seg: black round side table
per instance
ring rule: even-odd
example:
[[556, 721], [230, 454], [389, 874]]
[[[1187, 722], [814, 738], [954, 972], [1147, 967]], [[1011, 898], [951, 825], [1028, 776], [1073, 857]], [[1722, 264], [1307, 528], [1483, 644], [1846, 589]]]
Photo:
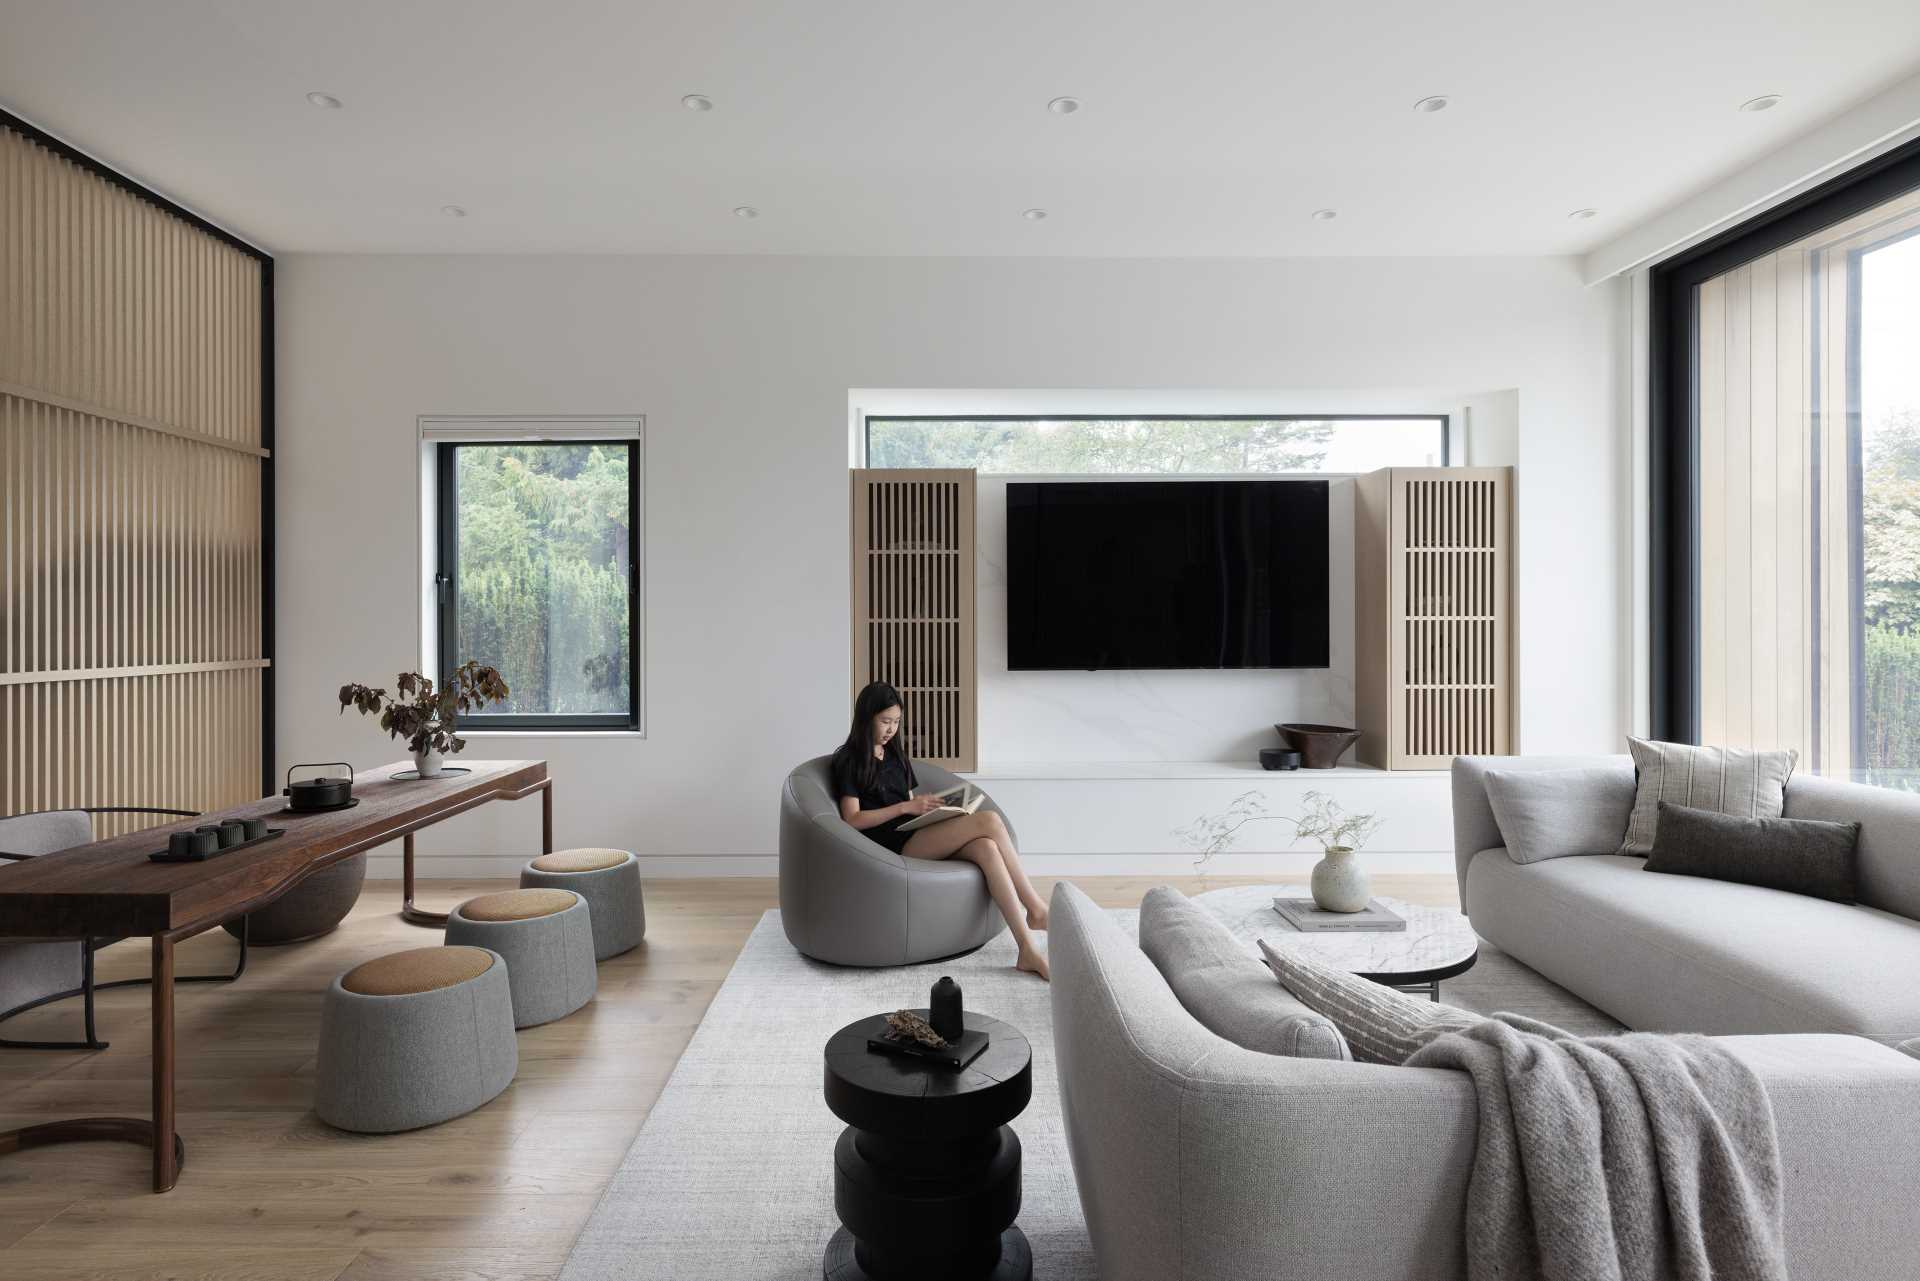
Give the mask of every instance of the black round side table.
[[824, 1281], [1030, 1281], [1033, 1260], [1025, 1235], [1013, 1224], [1020, 1207], [1020, 1141], [1007, 1124], [1031, 1099], [1031, 1049], [1026, 1039], [1009, 1024], [968, 1011], [964, 1016], [967, 1029], [987, 1032], [990, 1046], [966, 1068], [955, 1069], [868, 1049], [867, 1041], [887, 1030], [884, 1014], [863, 1019], [836, 1032], [825, 1048], [825, 1099], [831, 1110], [848, 1124], [835, 1148], [835, 1208], [842, 1225], [826, 1247]]

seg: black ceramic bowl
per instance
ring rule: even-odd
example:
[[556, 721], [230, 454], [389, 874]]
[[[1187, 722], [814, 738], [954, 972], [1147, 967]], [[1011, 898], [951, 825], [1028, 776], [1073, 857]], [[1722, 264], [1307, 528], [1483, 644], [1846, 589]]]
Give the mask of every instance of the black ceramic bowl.
[[1302, 767], [1310, 769], [1322, 769], [1333, 768], [1341, 756], [1361, 735], [1355, 728], [1309, 723], [1281, 723], [1274, 726], [1288, 746], [1300, 753]]

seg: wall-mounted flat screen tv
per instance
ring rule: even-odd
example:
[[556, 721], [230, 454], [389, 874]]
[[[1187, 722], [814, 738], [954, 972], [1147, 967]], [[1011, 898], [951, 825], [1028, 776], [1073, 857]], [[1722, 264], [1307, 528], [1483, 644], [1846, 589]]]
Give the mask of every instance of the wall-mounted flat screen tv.
[[1007, 484], [1008, 666], [1010, 670], [1312, 668], [1329, 666], [1329, 485], [1323, 480], [1017, 482]]

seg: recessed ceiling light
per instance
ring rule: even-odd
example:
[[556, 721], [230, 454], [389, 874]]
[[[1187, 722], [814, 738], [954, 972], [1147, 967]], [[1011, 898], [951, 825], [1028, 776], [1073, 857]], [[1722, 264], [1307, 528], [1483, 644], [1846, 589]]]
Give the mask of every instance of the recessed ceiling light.
[[736, 217], [748, 220], [757, 219], [760, 215], [759, 210], [754, 207], [742, 205], [733, 208], [732, 212]]
[[314, 91], [306, 94], [306, 100], [311, 104], [317, 107], [331, 109], [339, 109], [343, 105], [340, 99], [324, 92]]
[[1051, 100], [1047, 105], [1049, 112], [1059, 115], [1073, 114], [1081, 109], [1082, 104], [1079, 99], [1069, 96], [1062, 96]]
[[1740, 105], [1739, 110], [1745, 112], [1761, 112], [1769, 110], [1778, 105], [1783, 99], [1783, 95], [1777, 94], [1765, 94], [1748, 100]]
[[1450, 105], [1450, 98], [1445, 95], [1433, 95], [1418, 100], [1414, 105], [1414, 111], [1421, 113], [1432, 113], [1444, 110]]
[[1591, 219], [1597, 215], [1598, 210], [1594, 208], [1581, 208], [1570, 212], [1567, 216], [1570, 220], [1582, 221]]
[[463, 207], [451, 204], [441, 206], [440, 211], [443, 215], [454, 218], [463, 218], [467, 216], [468, 211]]
[[681, 101], [684, 108], [690, 111], [699, 112], [706, 112], [712, 110], [714, 105], [711, 99], [704, 95], [695, 93], [690, 93], [682, 97]]
[[1034, 222], [1042, 221], [1049, 217], [1049, 211], [1043, 208], [1035, 207], [1023, 210], [1021, 215], [1023, 219]]
[[1331, 208], [1323, 208], [1314, 211], [1311, 216], [1314, 220], [1321, 221], [1330, 221], [1335, 219], [1338, 215], [1337, 211]]

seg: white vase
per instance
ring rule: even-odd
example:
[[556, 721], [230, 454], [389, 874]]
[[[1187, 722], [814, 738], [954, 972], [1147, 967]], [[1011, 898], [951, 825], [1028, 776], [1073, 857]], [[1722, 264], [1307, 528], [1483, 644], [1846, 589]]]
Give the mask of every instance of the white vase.
[[440, 751], [431, 748], [414, 754], [415, 767], [420, 777], [431, 778], [440, 776], [444, 765], [444, 756]]
[[1311, 880], [1312, 896], [1318, 906], [1327, 911], [1347, 913], [1359, 912], [1366, 908], [1370, 895], [1370, 879], [1358, 863], [1354, 849], [1347, 847], [1334, 847], [1326, 850], [1323, 859], [1312, 869]]

